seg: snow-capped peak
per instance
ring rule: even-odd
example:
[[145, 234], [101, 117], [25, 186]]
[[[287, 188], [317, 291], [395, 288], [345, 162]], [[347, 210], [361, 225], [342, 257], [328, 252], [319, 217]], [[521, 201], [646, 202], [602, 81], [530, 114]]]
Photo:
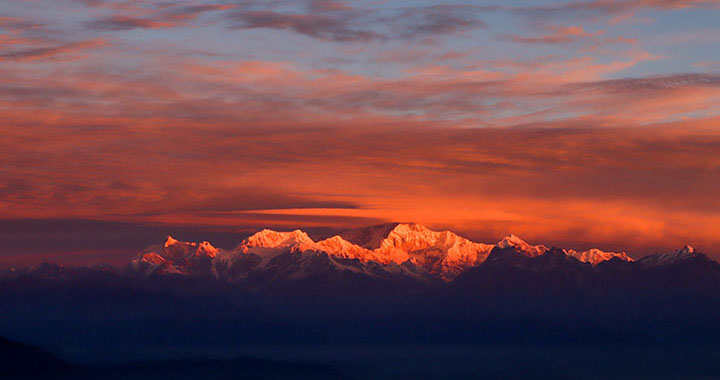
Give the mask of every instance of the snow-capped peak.
[[168, 235], [164, 244], [164, 248], [165, 246], [166, 248], [176, 244], [180, 242], [179, 241]]
[[654, 266], [671, 265], [688, 259], [700, 255], [692, 246], [686, 245], [684, 247], [673, 252], [653, 254], [653, 255], [647, 256], [639, 260], [639, 263], [648, 266]]
[[295, 230], [287, 232], [280, 232], [267, 229], [263, 229], [243, 241], [242, 245], [250, 247], [273, 248], [289, 247], [297, 245], [302, 245], [311, 246], [315, 244], [313, 240], [304, 232], [300, 230]]
[[695, 250], [692, 246], [688, 245], [685, 245], [683, 248], [678, 251], [679, 253], [684, 254], [690, 254], [695, 252]]
[[350, 259], [358, 259], [365, 262], [374, 259], [371, 251], [369, 250], [354, 244], [344, 239], [340, 235], [336, 235], [327, 239], [317, 242], [317, 246], [318, 250], [328, 253], [330, 255]]
[[415, 223], [400, 223], [390, 232], [399, 235], [403, 236], [416, 235], [424, 235], [426, 236], [434, 232], [422, 225]]
[[530, 245], [516, 235], [511, 233], [505, 237], [499, 242], [498, 242], [497, 246], [504, 249], [512, 247], [522, 247]]
[[268, 229], [264, 229], [245, 239], [236, 249], [234, 253], [247, 254], [254, 254], [262, 257], [266, 260], [288, 251], [297, 252], [314, 251], [318, 251], [318, 246], [305, 232], [296, 229], [292, 231], [280, 232]]
[[[545, 254], [549, 249], [543, 245], [532, 245], [512, 233], [495, 245], [474, 242], [449, 231], [435, 231], [416, 223], [394, 223], [365, 228], [358, 233], [345, 233], [315, 242], [307, 233], [299, 230], [280, 232], [268, 229], [264, 229], [243, 240], [236, 249], [227, 251], [216, 248], [207, 241], [199, 242], [184, 242], [168, 236], [163, 244], [152, 246], [142, 252], [132, 264], [138, 269], [145, 270], [149, 273], [208, 274], [217, 275], [218, 269], [225, 270], [236, 262], [242, 262], [263, 268], [279, 255], [287, 253], [300, 253], [299, 257], [312, 257], [324, 254], [336, 258], [358, 260], [364, 264], [371, 262], [385, 266], [408, 264], [427, 273], [447, 281], [452, 280], [467, 269], [484, 263], [494, 248], [513, 250], [531, 258]], [[627, 261], [633, 261], [626, 253], [605, 252], [598, 249], [585, 251], [563, 250], [564, 254], [594, 265], [615, 258]], [[656, 256], [653, 260], [660, 262], [675, 260], [676, 256], [696, 255], [691, 247], [687, 246], [681, 250], [670, 254]]]
[[582, 262], [586, 262], [591, 264], [596, 265], [602, 262], [617, 258], [621, 260], [630, 262], [635, 261], [624, 252], [616, 253], [618, 252], [606, 252], [596, 248], [591, 249], [586, 251], [579, 252], [574, 250], [566, 250], [565, 253], [569, 256], [575, 257], [577, 259]]
[[446, 280], [453, 278], [468, 267], [480, 264], [485, 260], [494, 246], [470, 241], [450, 231], [433, 231], [424, 226], [413, 223], [403, 223], [396, 226], [372, 253], [376, 260], [385, 263], [393, 262], [399, 264], [409, 261], [433, 274], [437, 275]]
[[513, 234], [510, 234], [497, 243], [498, 247], [502, 249], [507, 249], [512, 248], [521, 252], [527, 256], [532, 257], [536, 257], [542, 255], [549, 250], [546, 246], [542, 245], [536, 245], [534, 246], [529, 244], [522, 239], [517, 236]]
[[143, 262], [153, 265], [160, 265], [168, 261], [158, 254], [153, 252], [143, 254], [140, 259]]
[[147, 275], [155, 273], [166, 274], [177, 274], [182, 275], [195, 274], [199, 274], [200, 263], [206, 263], [210, 260], [214, 259], [221, 251], [205, 240], [201, 243], [180, 241], [170, 236], [168, 236], [162, 245], [154, 245], [147, 248], [134, 260], [131, 263], [131, 267]]
[[195, 255], [198, 256], [203, 256], [216, 257], [219, 252], [219, 249], [213, 246], [212, 245], [212, 244], [207, 241], [202, 241], [199, 245], [197, 250], [196, 251]]

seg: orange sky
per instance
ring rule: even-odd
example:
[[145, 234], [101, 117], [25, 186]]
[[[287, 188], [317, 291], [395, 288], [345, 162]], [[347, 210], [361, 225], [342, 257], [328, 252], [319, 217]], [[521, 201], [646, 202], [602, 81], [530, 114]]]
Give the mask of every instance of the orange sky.
[[[698, 12], [717, 12], [712, 1], [624, 2], [621, 8], [593, 1], [580, 8], [549, 0], [546, 8], [465, 8], [412, 8], [427, 15], [418, 22], [399, 9], [373, 10], [394, 15], [393, 36], [381, 26], [344, 25], [354, 8], [331, 7], [328, 2], [309, 2], [294, 11], [308, 14], [261, 25], [257, 9], [247, 10], [223, 1], [204, 8], [181, 7], [172, 2], [162, 9], [144, 1], [88, 2], [65, 0], [42, 14], [20, 4], [11, 5], [0, 21], [0, 214], [1, 219], [70, 219], [231, 228], [327, 226], [341, 228], [391, 221], [413, 221], [490, 242], [512, 232], [532, 242], [621, 250], [637, 255], [692, 244], [718, 258], [720, 249], [720, 77], [716, 57], [701, 48], [709, 43], [700, 31], [712, 27]], [[644, 28], [673, 16], [696, 17], [697, 33], [679, 29], [661, 45]], [[670, 54], [672, 45], [695, 42], [691, 63]], [[518, 29], [510, 31], [491, 23], [487, 11], [516, 21]], [[458, 22], [469, 9], [478, 14], [474, 21]], [[453, 28], [439, 23], [451, 16], [456, 18]]]

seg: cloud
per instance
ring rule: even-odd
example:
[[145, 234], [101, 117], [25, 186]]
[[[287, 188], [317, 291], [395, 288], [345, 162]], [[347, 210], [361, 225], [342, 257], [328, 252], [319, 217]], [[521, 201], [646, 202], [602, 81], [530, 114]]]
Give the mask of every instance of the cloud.
[[580, 1], [567, 3], [566, 7], [570, 9], [587, 9], [600, 10], [608, 12], [621, 12], [645, 8], [670, 9], [675, 9], [697, 7], [712, 7], [717, 6], [717, 2], [713, 0], [593, 0], [591, 1]]
[[558, 95], [563, 93], [574, 98], [567, 104], [567, 108], [584, 108], [594, 110], [595, 115], [607, 115], [627, 122], [634, 120], [639, 123], [667, 121], [694, 117], [699, 114], [712, 115], [718, 114], [712, 105], [720, 100], [720, 82], [718, 76], [713, 74], [693, 73], [631, 78], [625, 78], [568, 84], [558, 89]]
[[439, 5], [419, 7], [409, 7], [386, 11], [353, 8], [343, 4], [323, 2], [310, 2], [305, 12], [283, 12], [266, 9], [260, 10], [239, 9], [230, 15], [231, 26], [235, 29], [251, 29], [262, 28], [286, 30], [314, 38], [339, 42], [358, 41], [366, 42], [380, 40], [403, 39], [414, 39], [452, 34], [485, 26], [484, 22], [478, 19], [479, 8], [471, 6], [449, 5]]
[[[280, 125], [290, 119], [299, 124], [308, 125], [319, 120], [340, 119], [381, 112], [391, 119], [398, 118], [456, 125], [503, 125], [539, 121], [567, 113], [612, 114], [612, 107], [621, 104], [629, 114], [636, 110], [635, 105], [645, 107], [643, 98], [616, 99], [608, 86], [592, 90], [584, 83], [597, 81], [652, 57], [633, 52], [626, 60], [597, 63], [590, 57], [569, 60], [547, 59], [536, 62], [483, 61], [476, 66], [423, 66], [391, 78], [359, 75], [340, 70], [309, 69], [290, 62], [256, 61], [182, 62], [155, 71], [150, 64], [143, 72], [132, 72], [125, 76], [108, 75], [101, 71], [76, 72], [73, 76], [53, 78], [38, 82], [7, 71], [7, 83], [0, 83], [0, 96], [16, 108], [34, 103], [36, 107], [54, 106], [62, 113], [75, 112], [84, 116], [86, 121], [113, 118], [118, 123], [154, 115], [153, 122], [165, 125], [195, 123], [223, 125], [251, 120]], [[648, 114], [657, 119], [686, 112], [669, 106], [686, 102], [689, 98], [665, 96], [666, 107]], [[524, 104], [526, 112], [510, 116], [517, 118], [525, 116], [526, 120], [501, 120], [513, 104]], [[695, 95], [708, 97], [706, 101], [694, 104], [711, 112], [711, 92], [699, 92]], [[91, 111], [87, 104], [95, 104]]]
[[143, 9], [142, 12], [134, 11], [129, 13], [121, 11], [121, 12], [90, 21], [86, 23], [91, 29], [109, 31], [123, 31], [135, 29], [152, 29], [173, 28], [184, 26], [197, 19], [201, 14], [216, 11], [221, 11], [234, 8], [234, 5], [216, 4], [194, 5], [178, 5], [171, 3], [155, 8]]
[[684, 8], [718, 7], [717, 1], [712, 0], [592, 0], [588, 1], [574, 1], [536, 6], [523, 6], [512, 8], [517, 12], [525, 13], [544, 14], [548, 15], [565, 13], [569, 12], [578, 13], [578, 12], [598, 15], [614, 15], [632, 12], [645, 9], [674, 10]]
[[201, 14], [216, 11], [227, 11], [222, 17], [227, 20], [229, 27], [236, 30], [261, 28], [291, 31], [298, 34], [318, 39], [338, 42], [367, 41], [431, 37], [449, 34], [486, 26], [477, 16], [478, 12], [486, 8], [466, 5], [439, 5], [408, 7], [392, 9], [355, 8], [344, 2], [334, 1], [308, 0], [292, 4], [288, 2], [256, 3], [185, 5], [178, 2], [171, 2], [158, 5], [143, 2], [133, 3], [109, 3], [101, 1], [92, 1], [85, 4], [91, 7], [109, 9], [112, 13], [86, 23], [91, 29], [109, 31], [120, 31], [136, 29], [150, 29], [173, 28], [185, 26], [196, 20]]
[[414, 38], [429, 37], [447, 34], [454, 34], [465, 30], [469, 30], [486, 27], [485, 23], [477, 17], [478, 9], [472, 6], [466, 5], [437, 5], [433, 6], [404, 8], [400, 10], [399, 14], [388, 18], [382, 19], [382, 22], [389, 22], [395, 36], [406, 38]]
[[18, 18], [8, 17], [4, 17], [0, 16], [0, 29], [8, 30], [15, 33], [20, 32], [26, 31], [39, 28], [44, 26], [43, 24], [37, 23], [31, 21], [25, 20]]
[[143, 18], [119, 15], [115, 15], [91, 22], [89, 24], [93, 29], [115, 31], [129, 30], [139, 28], [165, 28], [177, 26], [177, 23], [167, 19], [161, 18], [157, 19], [149, 18]]
[[[501, 236], [511, 231], [544, 241], [563, 238], [596, 239], [645, 247], [659, 242], [676, 245], [684, 235], [718, 247], [718, 142], [720, 89], [716, 73], [687, 73], [671, 51], [663, 63], [662, 50], [634, 25], [623, 25], [622, 33], [637, 40], [617, 36], [606, 20], [639, 9], [675, 9], [689, 2], [571, 2], [529, 7], [454, 5], [408, 5], [329, 1], [273, 2], [97, 1], [74, 2], [73, 17], [65, 17], [65, 11], [39, 12], [23, 3], [8, 8], [18, 13], [0, 20], [4, 33], [0, 40], [0, 145], [3, 179], [0, 184], [0, 218], [94, 218], [142, 223], [225, 225], [347, 225], [374, 220], [409, 220]], [[493, 39], [498, 29], [469, 33], [479, 28], [515, 26], [511, 38]], [[690, 61], [711, 60], [693, 46]], [[682, 44], [697, 42], [697, 33], [688, 33]], [[101, 41], [90, 37], [97, 30], [106, 31]], [[517, 15], [528, 15], [538, 21], [527, 23]], [[652, 75], [659, 68], [667, 75]]]
[[569, 86], [575, 88], [593, 90], [601, 90], [614, 93], [629, 93], [653, 91], [661, 91], [685, 88], [692, 88], [713, 87], [720, 88], [720, 75], [715, 74], [695, 73], [689, 73], [685, 74], [678, 74], [659, 76], [655, 76], [636, 78], [625, 78], [574, 84]]
[[544, 28], [552, 33], [538, 36], [528, 36], [510, 35], [506, 37], [515, 42], [529, 44], [557, 44], [573, 42], [583, 39], [595, 37], [603, 33], [602, 31], [591, 33], [585, 31], [583, 27], [579, 26], [569, 26], [565, 27], [559, 26], [548, 26]]
[[713, 70], [720, 71], [720, 60], [702, 60], [704, 61], [700, 61], [693, 64], [693, 67], [700, 69], [707, 70]]
[[371, 31], [354, 29], [350, 26], [351, 16], [338, 16], [303, 14], [292, 14], [270, 11], [239, 11], [232, 16], [233, 28], [240, 29], [249, 29], [262, 28], [291, 30], [300, 34], [315, 38], [339, 41], [366, 41], [376, 39], [381, 36]]
[[93, 39], [95, 40], [90, 40], [64, 44], [50, 47], [25, 48], [8, 52], [4, 52], [0, 53], [0, 61], [34, 61], [50, 59], [54, 58], [58, 56], [66, 55], [80, 51], [95, 49], [105, 45], [105, 41], [101, 39]]
[[[647, 12], [677, 12], [684, 9], [718, 9], [718, 3], [714, 0], [583, 0], [579, 1], [556, 1], [535, 5], [505, 6], [501, 8], [504, 12], [525, 17], [532, 24], [575, 23], [579, 21], [597, 23], [610, 27], [623, 23], [635, 22], [646, 23], [650, 22], [650, 16], [646, 16]], [[642, 14], [643, 18], [638, 17], [637, 14]]]
[[[0, 216], [37, 218], [68, 217], [160, 223], [223, 225], [303, 224], [344, 226], [369, 220], [415, 220], [422, 223], [469, 229], [490, 225], [498, 236], [511, 231], [544, 240], [567, 238], [573, 230], [577, 239], [603, 238], [616, 243], [635, 234], [632, 246], [643, 247], [660, 240], [679, 244], [681, 236], [720, 246], [712, 231], [718, 224], [720, 120], [696, 117], [685, 123], [667, 123], [673, 115], [714, 110], [717, 103], [717, 78], [711, 75], [686, 74], [606, 80], [601, 79], [640, 58], [634, 57], [619, 64], [557, 59], [538, 62], [481, 62], [481, 67], [423, 67], [394, 78], [364, 76], [337, 70], [309, 69], [292, 62], [256, 61], [190, 62], [110, 76], [105, 70], [75, 70], [64, 76], [43, 76], [13, 67], [0, 67], [0, 109], [14, 111], [0, 113], [0, 153], [4, 180], [0, 188]], [[506, 109], [514, 110], [520, 104], [549, 111], [533, 115], [526, 126], [513, 127], [514, 122], [501, 116]], [[486, 98], [503, 99], [514, 105], [482, 107]], [[330, 209], [322, 218], [312, 214], [315, 208]], [[674, 224], [677, 237], [668, 232], [670, 222]], [[301, 209], [293, 218], [285, 209]], [[272, 216], [260, 211], [277, 210]]]
[[346, 1], [328, 0], [310, 0], [308, 3], [308, 7], [313, 10], [320, 11], [345, 11], [353, 9]]
[[[4, 144], [15, 147], [9, 155], [5, 145], [2, 154], [8, 186], [2, 187], [4, 215], [31, 217], [72, 216], [144, 222], [259, 225], [291, 220], [310, 223], [335, 223], [340, 226], [358, 222], [358, 217], [379, 220], [415, 220], [426, 223], [472, 226], [476, 223], [494, 223], [515, 232], [530, 232], [530, 236], [562, 238], [566, 230], [583, 228], [584, 238], [605, 237], [614, 242], [629, 234], [638, 233], [637, 247], [666, 237], [668, 222], [687, 237], [718, 244], [713, 231], [718, 225], [720, 178], [718, 119], [641, 127], [605, 128], [601, 120], [583, 120], [510, 128], [470, 129], [404, 125], [352, 122], [339, 129], [329, 123], [315, 128], [260, 130], [258, 126], [170, 128], [141, 133], [133, 129], [109, 128], [106, 132], [67, 126], [62, 134], [35, 127], [33, 145], [19, 144], [23, 136], [4, 136]], [[314, 208], [330, 209], [323, 218], [312, 218]], [[300, 209], [292, 219], [284, 209]], [[259, 212], [277, 208], [275, 213]], [[666, 222], [657, 221], [660, 214]]]
[[272, 188], [260, 187], [252, 188], [237, 188], [216, 193], [194, 194], [191, 198], [181, 192], [178, 192], [167, 198], [165, 206], [154, 210], [145, 211], [143, 215], [152, 215], [172, 213], [191, 213], [195, 214], [222, 213], [226, 214], [241, 211], [284, 209], [308, 209], [317, 208], [340, 209], [356, 209], [358, 204], [348, 201], [336, 201], [322, 197], [297, 194], [287, 194]]

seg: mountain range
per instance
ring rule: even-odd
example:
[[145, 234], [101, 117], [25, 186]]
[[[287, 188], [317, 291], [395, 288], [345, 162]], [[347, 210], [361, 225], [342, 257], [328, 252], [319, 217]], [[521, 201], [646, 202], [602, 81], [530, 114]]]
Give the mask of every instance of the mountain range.
[[472, 294], [487, 292], [502, 283], [506, 287], [497, 289], [498, 293], [522, 285], [532, 291], [561, 283], [567, 289], [578, 289], [586, 292], [605, 293], [622, 284], [630, 293], [645, 289], [650, 293], [669, 287], [668, 291], [712, 293], [720, 288], [720, 264], [689, 246], [670, 252], [653, 254], [636, 260], [624, 252], [606, 252], [596, 248], [583, 251], [530, 244], [512, 233], [494, 244], [474, 242], [449, 231], [434, 231], [416, 223], [394, 223], [349, 230], [317, 241], [301, 230], [280, 232], [264, 229], [245, 238], [233, 249], [218, 248], [208, 241], [196, 242], [180, 241], [168, 235], [164, 243], [149, 246], [123, 267], [115, 267], [105, 264], [75, 267], [47, 263], [33, 267], [7, 270], [0, 276], [0, 280], [31, 283], [36, 280], [69, 282], [96, 281], [112, 281], [138, 285], [170, 281], [200, 284], [194, 287], [220, 284], [250, 291], [284, 290], [290, 293], [304, 289], [306, 293], [329, 294], [343, 289], [375, 295], [378, 289], [390, 289], [398, 294], [436, 288], [448, 290], [472, 283], [477, 287]]
[[623, 252], [607, 252], [597, 249], [581, 251], [531, 244], [512, 234], [493, 244], [474, 242], [449, 231], [434, 231], [414, 223], [397, 223], [351, 230], [316, 241], [301, 230], [280, 232], [264, 229], [244, 239], [233, 249], [221, 249], [208, 242], [187, 242], [169, 237], [162, 243], [145, 248], [124, 268], [105, 265], [70, 267], [54, 264], [7, 270], [0, 277], [0, 335], [35, 344], [65, 346], [124, 342], [128, 344], [150, 344], [154, 342], [237, 344], [360, 342], [430, 343], [607, 342], [651, 342], [720, 344], [720, 264], [691, 247], [635, 259]]
[[[494, 250], [510, 249], [530, 258], [541, 256], [552, 250], [544, 245], [531, 245], [520, 238], [511, 234], [494, 244], [473, 242], [450, 231], [433, 231], [424, 226], [413, 223], [398, 223], [353, 230], [316, 242], [301, 230], [282, 232], [264, 229], [243, 240], [235, 249], [225, 250], [214, 247], [210, 242], [189, 242], [179, 241], [169, 236], [163, 244], [148, 247], [126, 268], [127, 272], [145, 276], [170, 275], [214, 277], [231, 282], [243, 281], [254, 276], [274, 274], [284, 280], [300, 279], [322, 270], [345, 271], [372, 277], [406, 276], [421, 280], [450, 282], [469, 269], [483, 264]], [[598, 249], [591, 249], [586, 251], [560, 250], [564, 255], [594, 266], [613, 259], [634, 262], [625, 252], [605, 252]], [[666, 261], [664, 257], [658, 256], [655, 261]]]

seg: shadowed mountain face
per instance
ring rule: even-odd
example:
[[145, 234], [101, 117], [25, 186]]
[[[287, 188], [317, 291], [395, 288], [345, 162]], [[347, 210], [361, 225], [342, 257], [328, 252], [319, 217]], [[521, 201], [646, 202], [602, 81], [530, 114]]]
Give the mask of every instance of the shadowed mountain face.
[[216, 249], [210, 242], [182, 242], [171, 238], [142, 252], [123, 269], [103, 265], [72, 268], [49, 264], [6, 272], [0, 279], [0, 332], [12, 338], [59, 348], [123, 346], [236, 345], [300, 344], [323, 345], [356, 344], [605, 344], [629, 346], [690, 344], [709, 347], [720, 343], [720, 264], [689, 247], [674, 252], [654, 255], [636, 261], [624, 254], [592, 250], [584, 252], [528, 244], [513, 234], [494, 244], [472, 242], [448, 231], [437, 232], [412, 223], [377, 227], [316, 241], [301, 231], [280, 232], [264, 230], [242, 241], [234, 250]]
[[387, 224], [372, 226], [344, 231], [339, 235], [344, 239], [352, 243], [367, 249], [375, 249], [379, 248], [381, 243], [399, 223], [389, 223]]

